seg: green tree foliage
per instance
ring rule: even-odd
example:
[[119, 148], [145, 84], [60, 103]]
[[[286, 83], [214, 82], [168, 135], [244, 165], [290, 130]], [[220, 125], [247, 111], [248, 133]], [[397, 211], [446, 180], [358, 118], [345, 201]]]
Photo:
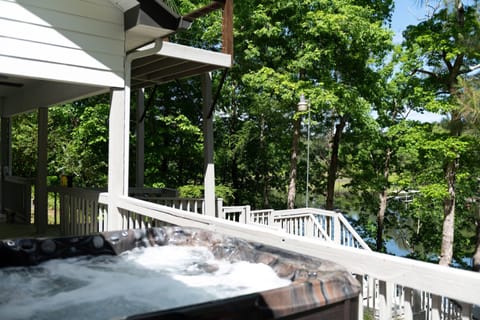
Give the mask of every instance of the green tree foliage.
[[12, 174], [17, 176], [33, 178], [36, 174], [37, 144], [37, 113], [29, 113], [27, 114], [22, 114], [13, 118], [12, 121]]
[[[174, 188], [189, 184], [203, 185], [203, 140], [201, 128], [201, 95], [199, 91], [200, 85], [197, 80], [167, 84], [157, 87], [153, 87], [146, 90], [146, 111], [143, 119], [145, 126], [145, 185], [150, 186], [165, 186]], [[135, 127], [133, 123], [132, 128], [132, 135]], [[132, 166], [135, 163], [131, 161]]]
[[463, 93], [458, 88], [461, 76], [466, 75], [474, 70], [479, 63], [480, 57], [478, 49], [478, 35], [480, 31], [480, 25], [478, 17], [478, 8], [475, 4], [467, 5], [460, 1], [451, 1], [442, 6], [423, 22], [415, 26], [409, 26], [404, 33], [405, 40], [404, 45], [406, 53], [404, 61], [404, 67], [407, 72], [415, 77], [419, 84], [417, 92], [418, 96], [423, 99], [425, 108], [430, 111], [441, 112], [449, 116], [448, 128], [450, 137], [440, 140], [436, 140], [437, 143], [427, 147], [426, 151], [435, 152], [436, 157], [442, 159], [444, 181], [447, 194], [444, 194], [444, 216], [442, 232], [442, 240], [440, 264], [446, 265], [450, 264], [453, 254], [454, 239], [455, 213], [457, 197], [457, 175], [461, 169], [461, 161], [464, 145], [460, 138], [463, 133], [467, 118], [462, 113], [462, 109], [457, 100]]
[[[329, 174], [315, 178], [321, 180], [330, 177], [328, 184], [331, 190], [337, 176], [338, 160], [338, 148], [343, 130], [368, 110], [368, 103], [375, 91], [372, 87], [377, 79], [373, 66], [375, 62], [381, 60], [390, 46], [391, 35], [381, 24], [389, 17], [392, 1], [380, 1], [372, 3], [368, 1], [308, 1], [304, 2], [284, 1], [248, 1], [236, 9], [236, 61], [241, 68], [241, 78], [234, 71], [233, 75], [237, 90], [235, 98], [248, 100], [237, 105], [250, 106], [249, 110], [263, 110], [276, 108], [268, 113], [276, 115], [272, 118], [265, 118], [267, 122], [257, 121], [273, 128], [272, 124], [282, 127], [288, 139], [284, 139], [286, 146], [290, 144], [293, 131], [293, 119], [307, 115], [294, 113], [300, 94], [304, 93], [310, 101], [313, 122], [319, 124], [313, 130], [312, 135], [323, 141], [325, 135], [331, 134], [333, 141], [328, 159]], [[290, 149], [285, 147], [282, 159], [283, 169], [276, 168], [271, 177], [277, 177], [280, 172], [285, 186], [290, 168], [284, 166], [289, 163]], [[244, 125], [234, 118], [237, 125]], [[274, 135], [273, 142], [280, 136]], [[304, 150], [305, 146], [301, 145], [299, 150]], [[234, 185], [240, 186], [234, 179]], [[232, 114], [239, 114], [237, 110]]]
[[89, 99], [71, 104], [49, 109], [49, 135], [50, 157], [49, 171], [51, 175], [58, 175], [63, 174], [73, 176], [75, 185], [78, 186], [101, 187], [106, 185], [107, 177], [108, 125], [109, 106], [106, 102], [104, 96], [97, 99]]

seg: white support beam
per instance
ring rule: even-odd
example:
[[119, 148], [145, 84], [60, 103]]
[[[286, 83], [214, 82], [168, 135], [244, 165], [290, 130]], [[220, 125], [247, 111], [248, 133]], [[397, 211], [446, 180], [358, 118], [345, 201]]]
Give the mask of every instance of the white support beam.
[[136, 187], [140, 188], [144, 186], [144, 149], [145, 127], [145, 123], [144, 119], [141, 119], [145, 109], [144, 100], [144, 96], [145, 92], [143, 88], [137, 90], [137, 97], [136, 120]]
[[48, 108], [38, 108], [38, 141], [37, 176], [35, 188], [35, 224], [37, 233], [42, 234], [46, 233], [48, 222], [48, 204], [47, 181], [47, 162], [48, 158], [47, 156], [48, 134]]
[[216, 216], [215, 185], [214, 154], [213, 116], [211, 112], [212, 104], [212, 81], [210, 73], [204, 73], [201, 77], [203, 102], [203, 124], [204, 146], [204, 187], [205, 209], [205, 215], [212, 216]]
[[155, 54], [162, 48], [163, 41], [157, 38], [151, 48], [141, 51], [135, 51], [126, 55], [124, 63], [124, 88], [111, 88], [111, 104], [109, 120], [109, 152], [108, 189], [109, 197], [107, 224], [107, 230], [118, 230], [124, 227], [122, 219], [121, 210], [118, 205], [118, 199], [123, 196], [128, 196], [129, 180], [129, 158], [130, 114], [131, 73], [131, 61]]
[[109, 129], [108, 182], [108, 188], [109, 198], [108, 207], [107, 230], [119, 230], [123, 227], [122, 222], [122, 216], [117, 203], [120, 196], [128, 196], [128, 166], [129, 160], [128, 153], [129, 137], [128, 139], [129, 127], [129, 120], [130, 108], [126, 106], [126, 93], [124, 89], [112, 89], [111, 94], [111, 101], [109, 121]]

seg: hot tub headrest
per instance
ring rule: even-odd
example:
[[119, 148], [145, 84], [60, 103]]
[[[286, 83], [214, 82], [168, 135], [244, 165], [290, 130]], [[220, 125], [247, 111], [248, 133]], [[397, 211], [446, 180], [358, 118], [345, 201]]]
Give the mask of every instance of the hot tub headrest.
[[116, 253], [110, 242], [106, 241], [103, 235], [97, 234], [97, 235], [73, 237], [26, 239], [0, 240], [0, 267], [15, 266], [26, 266], [35, 265], [47, 260], [61, 258], [66, 258], [84, 255], [111, 255]]

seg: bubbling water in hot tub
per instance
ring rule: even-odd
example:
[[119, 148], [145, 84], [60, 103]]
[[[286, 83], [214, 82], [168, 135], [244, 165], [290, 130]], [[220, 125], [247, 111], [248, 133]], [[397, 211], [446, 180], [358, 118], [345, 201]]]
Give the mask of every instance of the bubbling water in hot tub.
[[207, 247], [167, 245], [163, 246], [138, 248], [125, 252], [118, 256], [87, 256], [48, 261], [34, 267], [13, 267], [0, 269], [0, 319], [110, 319], [193, 304], [281, 287], [288, 285], [291, 281], [279, 278], [273, 269], [264, 264], [241, 261], [234, 262], [216, 259]]

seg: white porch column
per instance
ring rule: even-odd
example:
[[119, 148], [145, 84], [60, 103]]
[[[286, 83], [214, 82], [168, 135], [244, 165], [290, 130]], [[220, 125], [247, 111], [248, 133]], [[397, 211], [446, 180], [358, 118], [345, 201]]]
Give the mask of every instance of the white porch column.
[[141, 118], [143, 114], [145, 109], [144, 100], [144, 88], [138, 89], [137, 94], [136, 124], [136, 187], [144, 187], [144, 149], [145, 123], [144, 118], [141, 122]]
[[48, 204], [47, 181], [47, 158], [48, 130], [48, 108], [38, 108], [38, 147], [37, 156], [38, 154], [37, 163], [37, 173], [35, 189], [35, 207], [34, 212], [36, 229], [37, 233], [42, 234], [46, 232], [48, 223]]
[[203, 124], [204, 146], [204, 180], [205, 214], [211, 216], [216, 216], [215, 185], [214, 156], [214, 146], [213, 123], [213, 113], [209, 119], [210, 109], [212, 106], [212, 81], [210, 73], [204, 73], [201, 78], [202, 82], [203, 110]]
[[109, 200], [108, 207], [107, 230], [119, 230], [123, 228], [122, 217], [120, 210], [117, 205], [118, 197], [128, 195], [129, 140], [129, 118], [130, 114], [129, 101], [123, 88], [115, 88], [111, 90], [111, 101], [109, 121], [109, 128], [108, 185]]

